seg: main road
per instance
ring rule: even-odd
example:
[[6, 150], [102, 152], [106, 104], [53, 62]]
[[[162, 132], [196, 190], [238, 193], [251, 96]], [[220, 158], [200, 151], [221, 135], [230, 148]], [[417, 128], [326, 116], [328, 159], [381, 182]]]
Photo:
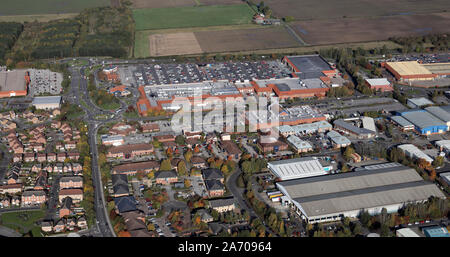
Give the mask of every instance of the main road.
[[[105, 111], [101, 110], [91, 102], [87, 89], [87, 82], [84, 76], [84, 68], [80, 69], [71, 69], [71, 92], [73, 97], [67, 96], [67, 100], [77, 105], [85, 111], [84, 119], [88, 125], [88, 142], [90, 146], [92, 161], [92, 178], [94, 190], [94, 207], [96, 215], [96, 228], [93, 229], [99, 231], [98, 236], [110, 237], [114, 237], [116, 236], [112, 227], [107, 210], [103, 187], [101, 179], [101, 175], [98, 163], [98, 158], [97, 141], [96, 137], [99, 127], [105, 123], [114, 120], [113, 118], [106, 120], [97, 120], [95, 117], [100, 114], [105, 114]], [[80, 104], [82, 99], [86, 104]]]

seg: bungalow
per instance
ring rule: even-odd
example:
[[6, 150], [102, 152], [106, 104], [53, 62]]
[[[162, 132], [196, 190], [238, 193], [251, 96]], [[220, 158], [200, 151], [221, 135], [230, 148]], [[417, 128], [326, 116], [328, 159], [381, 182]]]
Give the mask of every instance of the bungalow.
[[156, 184], [161, 184], [166, 185], [172, 183], [178, 182], [178, 180], [177, 173], [174, 171], [160, 171], [155, 174]]
[[59, 193], [59, 200], [61, 203], [63, 199], [67, 197], [71, 197], [73, 201], [73, 203], [78, 203], [82, 201], [83, 199], [83, 190], [79, 189], [61, 189]]
[[42, 190], [29, 190], [31, 191], [26, 191], [22, 193], [21, 199], [22, 207], [33, 205], [38, 205], [44, 203], [46, 200], [46, 195], [44, 191]]

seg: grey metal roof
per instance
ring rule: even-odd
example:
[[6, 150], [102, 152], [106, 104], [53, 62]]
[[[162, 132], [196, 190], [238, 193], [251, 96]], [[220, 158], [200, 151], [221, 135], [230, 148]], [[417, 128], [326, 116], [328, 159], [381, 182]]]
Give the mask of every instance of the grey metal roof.
[[341, 127], [345, 129], [353, 132], [357, 134], [374, 134], [374, 132], [370, 130], [364, 128], [360, 128], [352, 125], [351, 124], [346, 122], [343, 120], [339, 119], [339, 120], [334, 121], [334, 125], [340, 126]]
[[209, 180], [205, 180], [205, 184], [207, 189], [210, 190], [219, 190], [224, 189], [224, 186], [219, 180], [213, 179]]
[[219, 207], [228, 206], [234, 204], [234, 198], [226, 198], [222, 199], [218, 199], [210, 200], [208, 201], [210, 205], [212, 208]]
[[422, 129], [429, 127], [438, 126], [446, 126], [446, 124], [442, 121], [431, 114], [425, 111], [415, 111], [411, 112], [403, 113], [402, 116], [409, 121], [419, 128]]
[[386, 164], [375, 166], [369, 166], [365, 169], [353, 172], [344, 173], [279, 182], [277, 185], [291, 199], [300, 204], [303, 210], [308, 217], [332, 214], [375, 207], [404, 203], [410, 201], [424, 200], [431, 196], [444, 198], [445, 196], [434, 184], [425, 182], [415, 170], [401, 165], [393, 165]]
[[44, 96], [40, 97], [34, 97], [32, 103], [33, 105], [40, 104], [59, 104], [61, 101], [61, 96]]
[[428, 199], [430, 196], [445, 197], [441, 191], [434, 184], [423, 181], [409, 183], [385, 186], [380, 188], [363, 190], [359, 190], [354, 192], [344, 192], [326, 197], [322, 199], [314, 200], [311, 199], [305, 203], [303, 199], [293, 199], [300, 203], [307, 216], [315, 216], [339, 213], [347, 211], [359, 210], [374, 207], [379, 207], [396, 204], [400, 204], [415, 201], [420, 201]]
[[413, 124], [401, 116], [395, 116], [391, 117], [391, 119], [392, 120], [398, 124], [403, 127], [412, 126], [413, 126]]
[[431, 106], [433, 107], [429, 107], [425, 108], [425, 110], [438, 118], [444, 122], [450, 122], [450, 113], [442, 108], [438, 106]]
[[305, 157], [301, 158], [297, 158], [285, 160], [276, 161], [268, 163], [268, 168], [278, 177], [283, 180], [298, 179], [298, 178], [316, 176], [325, 175], [326, 173], [323, 167], [318, 160], [310, 157]]

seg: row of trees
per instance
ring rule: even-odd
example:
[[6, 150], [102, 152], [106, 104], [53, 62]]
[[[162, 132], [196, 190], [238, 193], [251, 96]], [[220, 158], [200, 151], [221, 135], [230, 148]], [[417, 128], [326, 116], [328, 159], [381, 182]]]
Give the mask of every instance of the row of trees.
[[9, 51], [14, 45], [14, 44], [23, 30], [23, 26], [21, 23], [11, 22], [0, 22], [0, 65], [4, 65], [6, 62], [4, 58], [8, 50]]
[[422, 53], [428, 50], [431, 51], [448, 51], [450, 48], [450, 40], [447, 34], [430, 34], [421, 36], [399, 37], [393, 37], [389, 39], [398, 44], [402, 45], [402, 48], [398, 49], [400, 52], [405, 53], [413, 52]]

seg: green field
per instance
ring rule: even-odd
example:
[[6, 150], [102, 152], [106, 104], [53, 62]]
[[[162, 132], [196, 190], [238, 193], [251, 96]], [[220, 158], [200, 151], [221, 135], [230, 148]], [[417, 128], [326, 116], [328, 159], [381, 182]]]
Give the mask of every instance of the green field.
[[0, 219], [1, 225], [18, 231], [23, 234], [32, 231], [34, 236], [40, 236], [40, 230], [39, 226], [35, 225], [35, 222], [43, 218], [46, 213], [42, 210], [38, 210], [36, 211], [21, 211], [17, 212], [5, 213], [1, 214]]
[[49, 14], [72, 13], [76, 13], [80, 12], [86, 8], [98, 7], [103, 6], [110, 6], [110, 0], [1, 0], [0, 16], [13, 15], [20, 15], [43, 14]]
[[246, 4], [241, 4], [237, 5], [219, 5], [209, 6], [187, 7], [168, 8], [134, 9], [133, 12], [133, 17], [136, 23], [136, 31], [146, 30], [178, 28], [197, 27], [244, 24], [248, 24], [252, 22], [253, 10]]

